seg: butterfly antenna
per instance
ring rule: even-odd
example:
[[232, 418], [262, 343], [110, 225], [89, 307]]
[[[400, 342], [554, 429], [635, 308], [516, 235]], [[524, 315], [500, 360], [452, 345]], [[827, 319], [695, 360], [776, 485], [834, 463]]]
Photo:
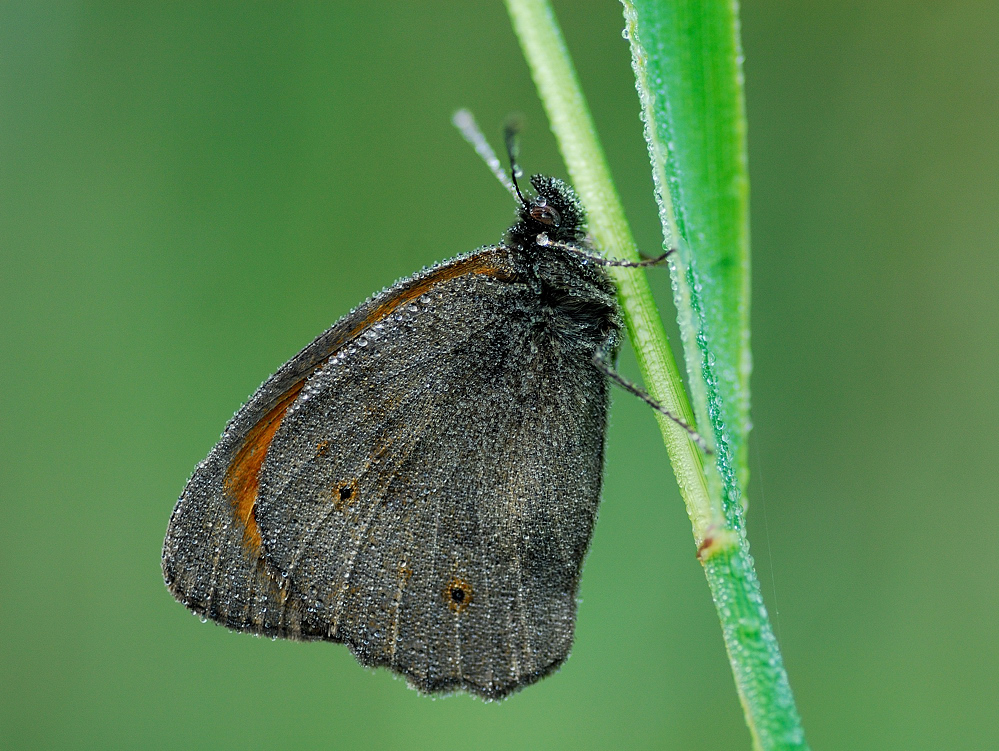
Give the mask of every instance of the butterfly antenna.
[[462, 135], [474, 148], [500, 182], [517, 200], [524, 201], [519, 190], [503, 168], [499, 159], [480, 129], [470, 111], [462, 108], [453, 115], [452, 122]]
[[519, 187], [518, 178], [524, 175], [517, 162], [518, 146], [517, 136], [522, 127], [522, 117], [515, 115], [510, 115], [507, 119], [504, 125], [504, 138], [510, 164], [510, 175], [518, 198], [525, 207], [529, 203], [524, 197]]

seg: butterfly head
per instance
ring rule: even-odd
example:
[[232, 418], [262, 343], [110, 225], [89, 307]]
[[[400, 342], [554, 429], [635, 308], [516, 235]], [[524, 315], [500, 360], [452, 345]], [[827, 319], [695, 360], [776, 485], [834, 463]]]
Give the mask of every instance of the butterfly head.
[[544, 235], [548, 240], [569, 244], [575, 244], [581, 241], [585, 234], [583, 227], [585, 220], [585, 213], [579, 200], [570, 186], [557, 178], [540, 175], [535, 175], [530, 179], [536, 194], [531, 198], [522, 198], [518, 221], [511, 230], [511, 239], [523, 247], [537, 243], [539, 236]]

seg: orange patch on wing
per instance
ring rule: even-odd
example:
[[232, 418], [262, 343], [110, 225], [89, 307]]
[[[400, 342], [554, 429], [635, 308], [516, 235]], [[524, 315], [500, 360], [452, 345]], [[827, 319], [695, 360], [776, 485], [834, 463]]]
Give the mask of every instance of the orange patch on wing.
[[244, 546], [256, 555], [259, 551], [263, 540], [253, 514], [259, 488], [259, 473], [268, 451], [270, 444], [280, 425], [286, 412], [304, 386], [306, 380], [302, 380], [289, 389], [256, 425], [248, 433], [226, 473], [224, 487], [233, 505], [236, 518], [244, 525]]
[[[259, 475], [270, 444], [280, 425], [286, 412], [304, 386], [307, 379], [323, 363], [317, 363], [309, 373], [289, 390], [248, 433], [226, 473], [223, 486], [233, 505], [236, 517], [244, 526], [244, 546], [254, 554], [258, 554], [262, 543], [262, 538], [254, 516], [254, 510], [259, 488]], [[502, 281], [513, 281], [517, 278], [511, 270], [498, 261], [497, 254], [484, 252], [437, 270], [409, 287], [398, 290], [394, 296], [383, 301], [332, 347], [334, 352], [373, 324], [383, 319], [400, 306], [420, 297], [439, 283], [468, 274], [481, 274], [491, 276]], [[328, 451], [328, 442], [322, 441], [317, 446], [317, 456]]]

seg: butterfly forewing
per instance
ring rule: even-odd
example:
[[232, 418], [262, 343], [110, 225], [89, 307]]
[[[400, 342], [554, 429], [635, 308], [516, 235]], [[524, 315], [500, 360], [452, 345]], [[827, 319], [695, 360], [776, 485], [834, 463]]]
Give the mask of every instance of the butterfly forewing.
[[[266, 560], [286, 589], [286, 601], [301, 603], [308, 622], [328, 629], [326, 638], [347, 642], [364, 664], [391, 666], [428, 692], [460, 688], [495, 698], [548, 673], [564, 660], [571, 644], [577, 583], [598, 502], [607, 386], [597, 370], [581, 375], [588, 383], [566, 383], [557, 400], [542, 397], [542, 386], [565, 371], [557, 359], [574, 354], [545, 348], [544, 332], [508, 323], [530, 300], [530, 290], [518, 283], [471, 275], [445, 281], [413, 303], [394, 312], [337, 355], [310, 379], [273, 438], [262, 472], [255, 512]], [[552, 474], [573, 480], [554, 487]]]
[[262, 465], [269, 453], [270, 442], [310, 377], [333, 355], [392, 312], [414, 301], [445, 280], [466, 275], [482, 275], [497, 279], [512, 278], [505, 255], [497, 249], [486, 249], [448, 261], [400, 282], [367, 301], [332, 326], [271, 376], [229, 422], [219, 442], [194, 472], [172, 513], [164, 544], [162, 562], [165, 581], [175, 597], [194, 612], [234, 629], [290, 638], [322, 638], [325, 632], [317, 623], [305, 621], [298, 601], [288, 599], [285, 589], [261, 558], [260, 537], [254, 515]]

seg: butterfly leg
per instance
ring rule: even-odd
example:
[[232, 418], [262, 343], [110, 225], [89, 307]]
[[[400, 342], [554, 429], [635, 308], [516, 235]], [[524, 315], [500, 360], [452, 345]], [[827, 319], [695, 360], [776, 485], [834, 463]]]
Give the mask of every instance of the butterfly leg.
[[599, 260], [600, 265], [617, 267], [634, 268], [641, 268], [659, 265], [665, 261], [671, 254], [675, 252], [675, 249], [669, 249], [664, 253], [654, 258], [650, 258], [643, 256], [641, 261], [632, 261], [603, 258]]
[[603, 345], [594, 352], [593, 363], [607, 378], [625, 390], [641, 399], [654, 409], [664, 415], [684, 430], [690, 437], [706, 454], [711, 455], [713, 451], [703, 436], [684, 420], [664, 407], [640, 388], [616, 372], [611, 362], [611, 342], [609, 338]]
[[661, 264], [672, 254], [677, 251], [674, 247], [659, 256], [652, 258], [643, 256], [641, 261], [635, 261], [606, 258], [588, 249], [550, 239], [543, 233], [537, 237], [537, 244], [543, 247], [555, 247], [586, 259], [596, 265], [607, 267], [642, 268]]

